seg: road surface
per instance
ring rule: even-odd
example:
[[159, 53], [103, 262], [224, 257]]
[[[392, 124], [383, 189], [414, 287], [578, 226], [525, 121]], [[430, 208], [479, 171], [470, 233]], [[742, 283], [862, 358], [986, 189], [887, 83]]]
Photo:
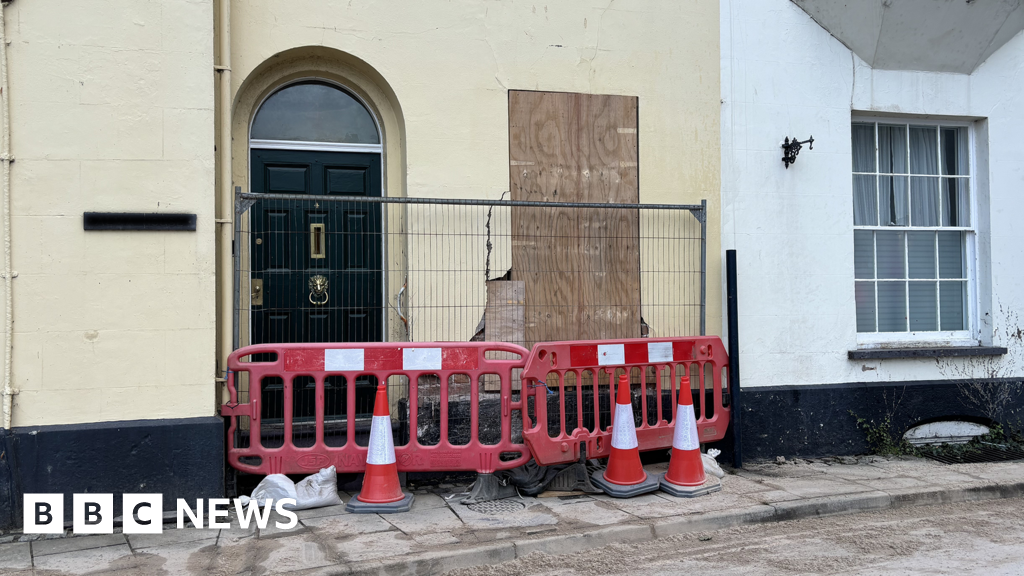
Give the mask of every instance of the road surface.
[[535, 554], [502, 565], [450, 571], [447, 576], [544, 576], [603, 575], [774, 576], [822, 574], [837, 575], [1024, 575], [1024, 499], [1005, 500], [930, 506], [748, 526], [712, 532], [681, 535], [645, 543], [608, 546], [603, 549], [558, 556]]

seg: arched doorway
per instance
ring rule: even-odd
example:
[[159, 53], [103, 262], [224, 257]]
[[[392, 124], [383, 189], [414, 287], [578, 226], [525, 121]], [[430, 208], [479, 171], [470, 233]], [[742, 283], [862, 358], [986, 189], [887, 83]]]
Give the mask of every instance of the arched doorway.
[[282, 86], [268, 96], [258, 107], [249, 130], [250, 192], [263, 196], [249, 211], [249, 251], [254, 299], [250, 319], [250, 343], [339, 342], [364, 342], [384, 340], [384, 292], [381, 206], [375, 203], [337, 201], [336, 197], [380, 197], [382, 193], [382, 145], [378, 121], [363, 102], [340, 86], [320, 79], [305, 79]]

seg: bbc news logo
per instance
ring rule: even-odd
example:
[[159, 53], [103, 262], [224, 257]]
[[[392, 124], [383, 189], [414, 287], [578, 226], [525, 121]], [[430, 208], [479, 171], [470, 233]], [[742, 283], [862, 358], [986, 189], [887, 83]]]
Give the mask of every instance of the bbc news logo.
[[[114, 494], [73, 494], [72, 505], [73, 530], [75, 534], [112, 534], [114, 530]], [[23, 532], [27, 534], [61, 534], [64, 529], [64, 495], [60, 493], [24, 494], [23, 519]], [[161, 534], [164, 527], [162, 494], [126, 494], [122, 495], [122, 529], [125, 534]], [[228, 529], [232, 527], [228, 519], [233, 501], [223, 498], [197, 499], [193, 508], [184, 498], [176, 501], [176, 529], [184, 529], [186, 518], [197, 528], [216, 529]], [[262, 510], [255, 500], [249, 500], [247, 507], [236, 499], [233, 504], [240, 528], [247, 529], [252, 522], [260, 529], [266, 529], [273, 510], [288, 521], [275, 521], [277, 529], [290, 529], [297, 525], [298, 517], [284, 506], [295, 506], [295, 499], [269, 500]]]

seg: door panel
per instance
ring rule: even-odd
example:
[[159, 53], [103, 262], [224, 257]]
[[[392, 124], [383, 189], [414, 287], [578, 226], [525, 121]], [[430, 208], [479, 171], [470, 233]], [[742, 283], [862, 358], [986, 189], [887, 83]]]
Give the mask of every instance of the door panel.
[[[381, 193], [381, 167], [379, 154], [265, 150], [252, 150], [251, 181], [253, 193], [282, 193], [305, 196], [297, 200], [266, 199], [256, 202], [250, 210], [252, 268], [250, 277], [263, 280], [263, 305], [252, 307], [252, 343], [331, 342], [370, 342], [383, 340], [383, 273], [381, 208], [379, 204], [321, 201], [327, 195], [380, 197]], [[320, 275], [327, 279], [326, 292], [321, 296], [311, 293], [310, 278]]]

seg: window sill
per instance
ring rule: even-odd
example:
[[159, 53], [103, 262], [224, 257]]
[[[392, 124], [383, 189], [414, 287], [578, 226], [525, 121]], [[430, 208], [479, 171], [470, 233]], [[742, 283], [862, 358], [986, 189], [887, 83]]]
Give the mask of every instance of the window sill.
[[967, 357], [972, 356], [997, 356], [1007, 354], [1008, 350], [1004, 347], [982, 346], [953, 346], [951, 347], [917, 347], [895, 348], [884, 348], [853, 350], [848, 351], [848, 359], [853, 360], [884, 359], [911, 358]]

